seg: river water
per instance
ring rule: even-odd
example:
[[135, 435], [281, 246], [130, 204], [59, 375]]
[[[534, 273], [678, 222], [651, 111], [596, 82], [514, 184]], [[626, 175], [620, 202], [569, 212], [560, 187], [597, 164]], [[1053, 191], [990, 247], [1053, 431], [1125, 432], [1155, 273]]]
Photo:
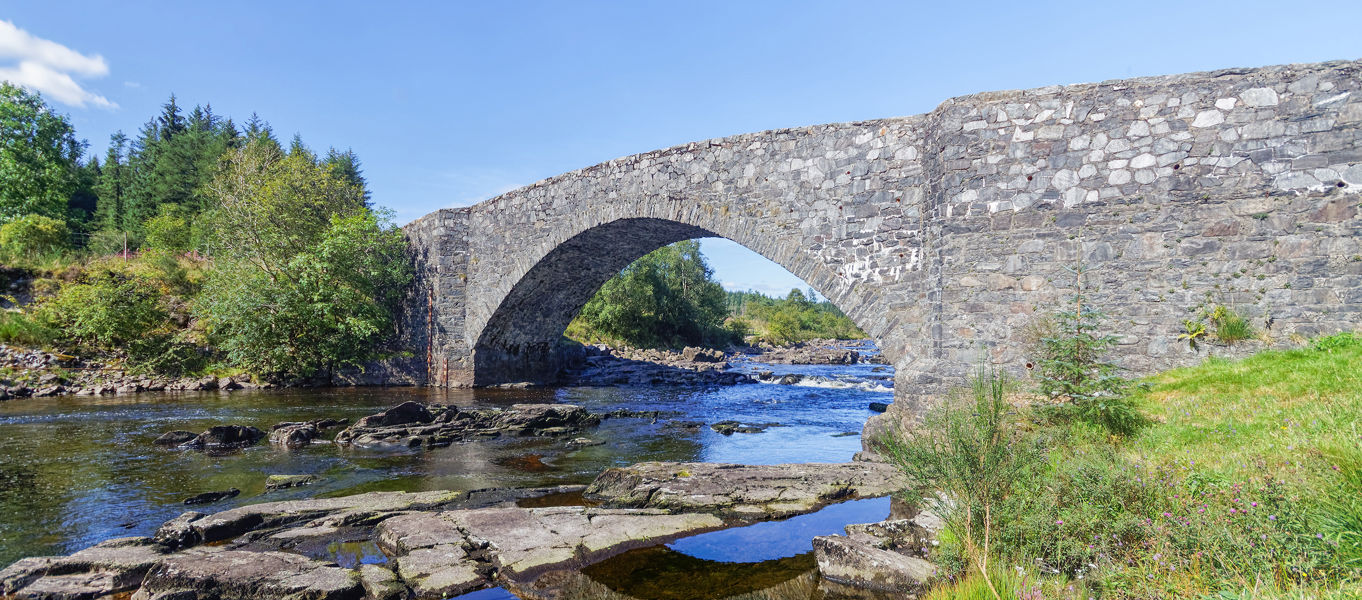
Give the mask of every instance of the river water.
[[[870, 415], [869, 402], [891, 402], [892, 369], [879, 365], [803, 366], [734, 362], [735, 370], [803, 374], [806, 380], [794, 385], [758, 384], [703, 388], [645, 387], [443, 390], [416, 388], [351, 388], [312, 390], [276, 390], [25, 399], [0, 403], [0, 568], [24, 556], [66, 554], [109, 538], [148, 534], [186, 509], [182, 500], [197, 493], [238, 488], [241, 496], [196, 509], [213, 512], [251, 503], [382, 490], [459, 490], [589, 483], [602, 469], [645, 461], [699, 461], [762, 464], [848, 461], [860, 448], [859, 430]], [[158, 448], [151, 442], [167, 430], [201, 431], [218, 424], [252, 425], [268, 431], [274, 423], [340, 417], [355, 419], [409, 400], [472, 407], [501, 407], [524, 402], [573, 403], [601, 413], [616, 409], [671, 411], [675, 415], [659, 419], [613, 418], [582, 435], [604, 444], [577, 448], [552, 438], [502, 438], [428, 450], [369, 450], [318, 444], [291, 451], [264, 444], [220, 456]], [[882, 519], [887, 508], [861, 501], [854, 515], [834, 516], [812, 530], [795, 525], [759, 533], [751, 539], [780, 539], [752, 560], [767, 561], [806, 552], [808, 537], [840, 531], [840, 523]], [[671, 547], [653, 550], [721, 564], [735, 559], [722, 553], [726, 531], [695, 541], [680, 540]], [[761, 433], [721, 435], [706, 427], [693, 430], [665, 426], [669, 420], [774, 424]], [[266, 492], [263, 481], [270, 475], [313, 474], [322, 479], [311, 486]], [[632, 560], [648, 553], [635, 552], [614, 561]], [[600, 578], [608, 578], [609, 564], [599, 566]], [[794, 567], [808, 567], [808, 553]]]

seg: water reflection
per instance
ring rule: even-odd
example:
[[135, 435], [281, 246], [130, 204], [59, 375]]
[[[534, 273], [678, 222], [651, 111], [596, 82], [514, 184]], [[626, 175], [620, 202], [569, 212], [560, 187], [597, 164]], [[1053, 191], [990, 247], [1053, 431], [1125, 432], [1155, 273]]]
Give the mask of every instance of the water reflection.
[[[158, 394], [112, 397], [27, 398], [0, 404], [0, 567], [24, 556], [68, 553], [109, 538], [151, 534], [159, 524], [185, 511], [182, 500], [197, 493], [238, 488], [241, 496], [198, 509], [213, 512], [251, 503], [382, 490], [468, 490], [492, 487], [529, 487], [588, 483], [601, 469], [651, 460], [765, 463], [846, 461], [860, 448], [858, 436], [834, 437], [846, 431], [858, 431], [869, 414], [868, 401], [887, 401], [890, 395], [859, 390], [760, 384], [706, 389], [658, 387], [503, 390], [443, 390], [412, 388], [378, 388]], [[220, 456], [158, 448], [151, 441], [168, 430], [200, 431], [219, 424], [251, 425], [267, 430], [277, 422], [331, 418], [356, 419], [407, 400], [484, 407], [503, 407], [522, 402], [563, 402], [580, 404], [597, 413], [616, 409], [677, 411], [677, 419], [711, 423], [722, 420], [783, 423], [762, 433], [722, 436], [703, 426], [695, 430], [665, 428], [665, 422], [615, 417], [583, 435], [605, 444], [579, 447], [551, 438], [501, 438], [424, 451], [355, 449], [320, 443], [292, 451], [262, 445]], [[265, 493], [263, 480], [269, 475], [317, 474], [316, 484]], [[807, 370], [811, 367], [747, 364], [743, 368], [782, 371]], [[852, 378], [869, 375], [871, 366], [835, 367]]]

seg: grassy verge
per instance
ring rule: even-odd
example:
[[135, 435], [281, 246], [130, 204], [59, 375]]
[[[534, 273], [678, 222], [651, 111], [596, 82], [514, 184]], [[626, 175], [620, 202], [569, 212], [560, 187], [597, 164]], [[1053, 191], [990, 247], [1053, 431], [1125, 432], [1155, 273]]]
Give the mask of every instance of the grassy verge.
[[[1151, 423], [1124, 438], [1080, 420], [1054, 418], [1055, 411], [1023, 409], [1014, 412], [1007, 433], [1011, 450], [1022, 462], [1008, 493], [993, 506], [991, 568], [1017, 570], [1034, 583], [1008, 587], [1007, 598], [1189, 598], [1223, 600], [1362, 597], [1362, 337], [1343, 335], [1320, 339], [1305, 349], [1264, 352], [1239, 362], [1212, 360], [1196, 367], [1173, 370], [1146, 379], [1132, 398]], [[947, 532], [936, 560], [957, 577], [942, 584], [933, 597], [958, 597], [950, 592], [966, 584], [959, 576], [969, 561]]]

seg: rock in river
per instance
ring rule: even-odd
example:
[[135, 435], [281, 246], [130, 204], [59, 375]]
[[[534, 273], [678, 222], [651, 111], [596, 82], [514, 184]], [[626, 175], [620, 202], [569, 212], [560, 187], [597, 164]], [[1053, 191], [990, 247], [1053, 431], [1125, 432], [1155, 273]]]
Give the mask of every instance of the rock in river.
[[154, 443], [159, 446], [168, 446], [170, 447], [179, 446], [197, 438], [199, 436], [189, 431], [178, 430], [165, 433], [156, 439]]
[[236, 488], [232, 488], [228, 490], [202, 493], [185, 499], [182, 504], [189, 505], [208, 504], [235, 497], [240, 494], [240, 490]]
[[601, 418], [576, 405], [560, 404], [516, 404], [507, 409], [485, 409], [465, 410], [451, 406], [433, 405], [429, 407], [410, 402], [379, 414], [363, 418], [337, 435], [336, 442], [343, 445], [370, 446], [439, 447], [471, 437], [494, 437], [502, 435], [572, 435], [587, 427], [594, 427], [600, 423]]
[[631, 466], [605, 470], [584, 492], [584, 497], [607, 506], [656, 508], [679, 512], [710, 512], [746, 518], [778, 518], [810, 511], [823, 505], [851, 498], [884, 496], [903, 489], [905, 481], [893, 466], [882, 463], [857, 462], [832, 464], [739, 465], [735, 464], [646, 462]]
[[253, 445], [266, 437], [265, 432], [255, 427], [235, 425], [226, 425], [222, 426], [215, 426], [197, 436], [193, 439], [180, 445], [183, 448], [205, 449], [209, 450], [241, 448]]

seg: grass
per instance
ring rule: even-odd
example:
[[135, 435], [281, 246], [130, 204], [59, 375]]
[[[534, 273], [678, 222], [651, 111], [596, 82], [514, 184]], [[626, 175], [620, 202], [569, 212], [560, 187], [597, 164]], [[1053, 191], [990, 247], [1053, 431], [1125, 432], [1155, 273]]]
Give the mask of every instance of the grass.
[[[1015, 588], [1009, 597], [1192, 598], [1200, 600], [1293, 600], [1297, 598], [1362, 598], [1362, 418], [1362, 336], [1340, 335], [1321, 339], [1301, 349], [1264, 352], [1237, 362], [1212, 359], [1199, 366], [1169, 371], [1144, 379], [1131, 399], [1153, 422], [1130, 437], [1115, 437], [1089, 423], [1047, 420], [1044, 412], [1018, 409], [1011, 434], [1044, 457], [1024, 471], [1014, 493], [995, 512], [1000, 524], [990, 565], [1044, 572], [1044, 595], [1030, 596], [1032, 588]], [[957, 578], [934, 588], [932, 598], [971, 598], [969, 578]], [[951, 565], [948, 555], [934, 557], [940, 564]]]

